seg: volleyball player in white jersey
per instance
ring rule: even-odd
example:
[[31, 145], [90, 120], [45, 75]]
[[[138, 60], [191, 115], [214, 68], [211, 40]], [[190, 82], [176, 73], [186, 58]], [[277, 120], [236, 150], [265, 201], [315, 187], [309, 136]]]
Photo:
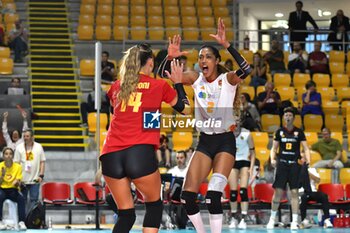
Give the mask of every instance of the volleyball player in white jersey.
[[245, 220], [245, 216], [247, 215], [248, 211], [248, 193], [247, 188], [250, 174], [253, 174], [253, 172], [255, 161], [255, 156], [254, 143], [250, 131], [244, 128], [240, 127], [238, 123], [234, 133], [236, 141], [236, 158], [235, 163], [228, 179], [230, 187], [230, 198], [231, 216], [231, 220], [229, 228], [237, 228], [237, 211], [238, 182], [239, 180], [240, 189], [239, 193], [241, 200], [240, 204], [241, 206], [241, 220], [238, 226], [239, 229], [246, 229], [247, 227]]
[[[240, 104], [238, 100], [237, 89], [239, 84], [251, 71], [249, 64], [226, 39], [225, 32], [225, 26], [222, 19], [218, 19], [218, 25], [217, 34], [211, 35], [217, 42], [228, 50], [239, 65], [240, 69], [233, 71], [227, 71], [224, 67], [219, 64], [221, 58], [217, 49], [212, 46], [205, 45], [200, 49], [198, 62], [201, 72], [191, 71], [183, 72], [182, 84], [192, 85], [195, 93], [195, 116], [197, 122], [210, 119], [221, 122], [220, 126], [216, 125], [208, 128], [200, 127], [196, 127], [200, 133], [199, 142], [195, 152], [191, 159], [185, 180], [181, 198], [188, 215], [195, 228], [198, 233], [204, 233], [205, 231], [196, 200], [198, 191], [201, 184], [206, 178], [213, 168], [213, 174], [209, 182], [206, 198], [206, 202], [209, 214], [211, 233], [220, 233], [222, 229], [222, 224], [223, 214], [221, 202], [222, 193], [227, 183], [227, 179], [234, 164], [236, 147], [235, 142], [235, 138], [232, 132], [235, 126], [235, 121], [233, 117], [233, 107], [239, 110]], [[174, 36], [173, 40], [169, 39], [168, 56], [168, 60], [178, 57], [184, 54], [180, 49], [181, 40], [180, 36]]]

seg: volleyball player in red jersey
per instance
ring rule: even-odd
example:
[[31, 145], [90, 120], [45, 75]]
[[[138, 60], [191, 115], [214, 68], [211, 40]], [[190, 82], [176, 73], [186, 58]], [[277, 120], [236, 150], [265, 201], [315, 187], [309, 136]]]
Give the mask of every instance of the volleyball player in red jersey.
[[115, 82], [108, 91], [108, 95], [114, 108], [113, 117], [107, 135], [100, 158], [102, 169], [102, 173], [118, 207], [118, 219], [113, 229], [113, 233], [128, 233], [132, 227], [136, 218], [133, 200], [130, 190], [130, 183], [133, 182], [144, 197], [146, 210], [143, 223], [143, 232], [150, 233], [158, 232], [161, 220], [163, 207], [160, 198], [160, 192], [161, 182], [155, 150], [159, 144], [160, 134], [158, 130], [144, 128], [144, 114], [151, 114], [152, 118], [149, 123], [157, 123], [154, 119], [158, 119], [162, 101], [169, 103], [173, 108], [179, 112], [185, 113], [190, 111], [187, 98], [181, 83], [182, 67], [177, 60], [172, 61], [171, 66], [172, 73], [167, 73], [175, 84], [175, 90], [168, 85], [165, 80], [157, 80], [150, 77], [154, 66], [153, 54], [149, 44], [140, 44], [127, 50], [123, 58], [120, 73], [121, 79]]

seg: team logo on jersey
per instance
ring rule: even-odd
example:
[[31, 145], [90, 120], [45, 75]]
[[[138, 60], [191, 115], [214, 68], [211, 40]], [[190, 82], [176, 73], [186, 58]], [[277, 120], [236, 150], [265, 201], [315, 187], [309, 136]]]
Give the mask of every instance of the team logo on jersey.
[[280, 130], [280, 135], [281, 137], [285, 137], [284, 133], [281, 131]]
[[298, 132], [296, 130], [294, 133], [295, 138], [296, 137], [298, 136]]
[[147, 111], [143, 112], [143, 128], [146, 129], [160, 129], [161, 115], [161, 114], [158, 109], [157, 111]]
[[200, 93], [199, 91], [198, 97], [204, 99], [206, 99], [207, 98], [207, 94], [206, 93], [201, 91]]

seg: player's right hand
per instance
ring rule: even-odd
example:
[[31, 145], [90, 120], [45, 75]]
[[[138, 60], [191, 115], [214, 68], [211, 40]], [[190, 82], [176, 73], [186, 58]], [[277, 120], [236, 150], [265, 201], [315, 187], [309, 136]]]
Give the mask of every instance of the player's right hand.
[[180, 47], [181, 43], [181, 39], [180, 35], [174, 35], [173, 38], [169, 37], [168, 54], [168, 59], [171, 59], [179, 57], [183, 55], [185, 55], [189, 53], [186, 51], [181, 51]]

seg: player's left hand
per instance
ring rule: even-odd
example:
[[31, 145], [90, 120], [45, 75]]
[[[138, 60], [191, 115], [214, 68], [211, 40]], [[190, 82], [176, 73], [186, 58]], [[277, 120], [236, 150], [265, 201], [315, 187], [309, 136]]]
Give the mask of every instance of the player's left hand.
[[173, 38], [169, 37], [168, 53], [168, 57], [171, 59], [179, 57], [183, 55], [185, 55], [189, 53], [186, 51], [181, 51], [180, 47], [182, 38], [181, 40], [181, 38], [180, 35], [174, 35]]
[[180, 83], [182, 82], [183, 70], [183, 64], [182, 64], [178, 61], [180, 60], [174, 59], [173, 60], [171, 63], [171, 73], [170, 73], [167, 71], [165, 71], [168, 78], [170, 78], [173, 83]]
[[223, 19], [219, 18], [218, 21], [217, 32], [214, 36], [214, 34], [209, 34], [209, 36], [213, 37], [217, 42], [223, 46], [223, 47], [228, 48], [230, 45], [226, 38], [225, 27]]

